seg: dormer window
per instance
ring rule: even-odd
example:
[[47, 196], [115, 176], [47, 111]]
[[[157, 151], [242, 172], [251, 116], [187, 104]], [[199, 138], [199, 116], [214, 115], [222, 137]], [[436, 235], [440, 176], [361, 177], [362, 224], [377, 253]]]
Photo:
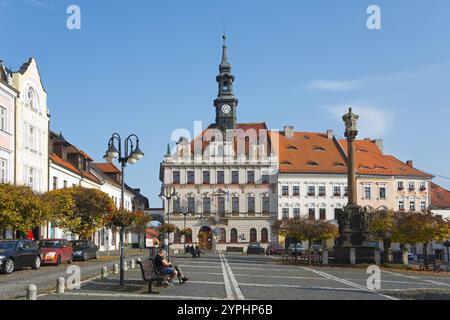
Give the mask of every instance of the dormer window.
[[288, 161], [285, 161], [281, 162], [281, 165], [286, 165], [291, 166], [292, 164], [292, 163]]
[[308, 161], [307, 164], [309, 166], [319, 166], [319, 164], [317, 162], [313, 161]]
[[346, 166], [342, 163], [337, 162], [333, 164], [335, 165], [333, 166], [338, 167], [344, 167]]
[[285, 148], [288, 150], [300, 150], [295, 146], [289, 146]]
[[321, 152], [326, 151], [325, 148], [319, 146], [315, 146], [317, 147], [314, 147], [314, 151], [318, 151]]

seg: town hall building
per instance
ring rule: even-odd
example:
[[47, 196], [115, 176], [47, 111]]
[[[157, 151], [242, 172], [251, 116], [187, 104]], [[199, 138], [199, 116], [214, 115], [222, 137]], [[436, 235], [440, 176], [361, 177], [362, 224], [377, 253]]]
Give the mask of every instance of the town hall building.
[[225, 35], [222, 58], [217, 79], [218, 85], [218, 95], [214, 102], [216, 120], [191, 141], [186, 138], [180, 138], [173, 153], [169, 147], [160, 168], [160, 179], [162, 183], [162, 189], [173, 188], [176, 196], [164, 198], [165, 221], [176, 226], [178, 231], [170, 235], [171, 249], [175, 251], [180, 250], [187, 244], [194, 244], [207, 249], [221, 252], [233, 250], [245, 252], [249, 243], [259, 242], [264, 248], [270, 242], [276, 240], [276, 235], [272, 233], [271, 226], [277, 217], [277, 177], [278, 159], [272, 151], [272, 142], [266, 123], [238, 123], [237, 118], [238, 99], [234, 96], [234, 84], [235, 78], [231, 72], [231, 67], [228, 58]]

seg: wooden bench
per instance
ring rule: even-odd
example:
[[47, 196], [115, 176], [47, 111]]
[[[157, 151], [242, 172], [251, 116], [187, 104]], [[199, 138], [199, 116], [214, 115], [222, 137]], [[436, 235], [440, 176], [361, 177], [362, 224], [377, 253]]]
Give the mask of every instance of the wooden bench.
[[149, 283], [148, 288], [148, 292], [154, 294], [159, 294], [159, 292], [155, 291], [152, 290], [152, 286], [154, 281], [163, 281], [168, 279], [170, 275], [164, 275], [159, 272], [153, 259], [146, 259], [143, 261], [137, 261], [141, 269], [143, 280]]

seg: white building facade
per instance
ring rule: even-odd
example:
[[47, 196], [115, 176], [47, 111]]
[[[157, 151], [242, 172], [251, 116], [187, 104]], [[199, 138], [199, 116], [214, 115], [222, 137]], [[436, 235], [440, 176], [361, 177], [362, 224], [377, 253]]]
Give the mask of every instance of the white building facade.
[[15, 161], [15, 183], [19, 185], [27, 185], [33, 188], [37, 192], [42, 193], [48, 191], [48, 182], [49, 154], [48, 150], [49, 132], [49, 111], [47, 105], [47, 94], [43, 86], [37, 65], [35, 59], [31, 58], [28, 62], [23, 64], [19, 71], [12, 73], [12, 81], [14, 88], [20, 92], [19, 99], [16, 100], [15, 125], [16, 132]]

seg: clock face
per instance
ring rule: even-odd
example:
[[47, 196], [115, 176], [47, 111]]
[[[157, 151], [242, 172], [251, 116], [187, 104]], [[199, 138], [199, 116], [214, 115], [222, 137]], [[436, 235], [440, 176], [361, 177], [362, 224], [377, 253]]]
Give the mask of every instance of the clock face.
[[224, 114], [229, 114], [231, 111], [231, 107], [228, 105], [223, 105], [221, 109]]

